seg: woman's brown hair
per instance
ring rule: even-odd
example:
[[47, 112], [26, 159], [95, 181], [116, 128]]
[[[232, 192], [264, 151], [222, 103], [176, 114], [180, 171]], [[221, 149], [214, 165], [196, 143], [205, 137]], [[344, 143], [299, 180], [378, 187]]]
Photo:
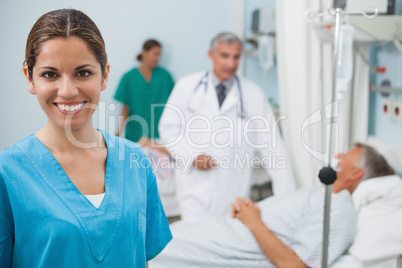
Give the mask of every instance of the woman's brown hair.
[[40, 51], [42, 44], [47, 41], [58, 37], [67, 38], [74, 36], [83, 40], [95, 56], [101, 66], [102, 74], [104, 74], [107, 61], [107, 55], [105, 49], [105, 44], [100, 32], [95, 24], [87, 15], [80, 11], [73, 9], [59, 9], [46, 13], [39, 18], [32, 28], [28, 36], [27, 40], [24, 65], [27, 65], [30, 78], [32, 79], [33, 68], [36, 62], [36, 58]]
[[[161, 49], [161, 45], [157, 40], [151, 39], [147, 40], [143, 45], [143, 47], [142, 49], [146, 51], [148, 51], [152, 49], [154, 47], [160, 47]], [[142, 61], [142, 55], [141, 53], [137, 55], [137, 59], [138, 61]]]

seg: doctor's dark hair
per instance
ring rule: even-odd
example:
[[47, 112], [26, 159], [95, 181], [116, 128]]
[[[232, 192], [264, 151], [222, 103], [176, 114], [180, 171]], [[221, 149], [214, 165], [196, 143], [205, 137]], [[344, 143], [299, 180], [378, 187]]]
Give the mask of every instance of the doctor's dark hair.
[[[157, 47], [162, 48], [161, 43], [154, 39], [150, 39], [146, 41], [145, 42], [143, 45], [142, 50], [148, 51], [155, 47]], [[142, 52], [137, 55], [136, 59], [141, 62], [143, 60], [142, 56]]]
[[100, 32], [96, 25], [87, 15], [80, 11], [73, 9], [59, 9], [47, 13], [43, 15], [36, 21], [29, 34], [27, 40], [24, 65], [27, 65], [29, 76], [32, 80], [33, 68], [36, 62], [36, 57], [38, 56], [43, 43], [49, 40], [60, 37], [67, 39], [70, 37], [74, 36], [79, 38], [85, 42], [88, 48], [94, 55], [101, 66], [102, 74], [105, 74], [105, 67], [107, 63], [107, 55], [105, 49], [105, 44]]
[[362, 180], [390, 175], [394, 175], [395, 171], [388, 163], [385, 158], [372, 147], [361, 143], [355, 143], [355, 147], [363, 149], [359, 163], [356, 165], [363, 170], [364, 174]]
[[222, 32], [224, 33], [220, 33], [212, 39], [211, 44], [211, 51], [215, 51], [216, 48], [219, 42], [221, 42], [229, 45], [234, 43], [239, 42], [242, 47], [242, 42], [235, 34], [228, 32]]

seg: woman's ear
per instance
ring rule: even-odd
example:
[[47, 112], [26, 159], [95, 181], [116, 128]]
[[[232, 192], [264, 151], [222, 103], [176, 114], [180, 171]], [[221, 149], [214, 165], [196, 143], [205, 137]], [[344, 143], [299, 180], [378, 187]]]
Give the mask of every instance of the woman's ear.
[[32, 79], [31, 79], [29, 74], [28, 67], [27, 65], [24, 65], [23, 70], [25, 76], [28, 82], [28, 90], [31, 94], [36, 95], [36, 91], [35, 86]]
[[110, 65], [108, 62], [105, 67], [105, 72], [103, 76], [101, 87], [101, 91], [105, 90], [107, 86], [108, 78], [110, 70]]

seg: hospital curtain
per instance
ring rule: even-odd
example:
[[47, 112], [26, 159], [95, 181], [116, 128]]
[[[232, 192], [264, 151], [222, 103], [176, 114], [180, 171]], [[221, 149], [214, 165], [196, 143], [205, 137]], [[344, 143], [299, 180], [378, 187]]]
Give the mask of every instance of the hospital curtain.
[[[321, 42], [317, 37], [312, 26], [305, 21], [304, 14], [307, 9], [320, 7], [320, 0], [282, 0], [276, 2], [277, 34], [276, 33], [278, 81], [280, 105], [280, 113], [287, 117], [282, 122], [283, 134], [287, 150], [290, 157], [289, 162], [292, 166], [299, 186], [319, 185], [319, 181], [317, 177], [319, 169], [324, 165], [327, 158], [329, 137], [327, 131], [330, 120], [332, 96], [332, 57], [333, 53], [331, 44]], [[368, 70], [360, 58], [356, 55], [355, 62], [354, 80], [352, 84], [353, 94], [349, 91], [346, 97], [340, 102], [335, 103], [338, 113], [335, 126], [337, 134], [335, 149], [336, 153], [343, 151], [355, 140], [364, 141], [367, 134], [368, 80]], [[322, 0], [322, 5], [327, 7], [327, 1]]]
[[364, 61], [363, 57], [368, 58], [369, 50], [368, 46], [359, 46], [357, 49], [361, 52], [357, 54], [355, 49], [353, 64], [354, 64], [353, 74], [353, 78], [345, 95], [339, 102], [339, 120], [338, 118], [339, 126], [339, 143], [336, 147], [340, 152], [344, 152], [356, 142], [366, 142], [368, 135], [368, 123], [369, 93], [369, 66]]
[[345, 125], [344, 132], [341, 133], [340, 138], [341, 143], [340, 148], [341, 150], [345, 150], [351, 146], [355, 142], [366, 142], [368, 135], [368, 125], [369, 103], [369, 67], [366, 63], [363, 58], [369, 58], [369, 49], [368, 45], [360, 45], [355, 47], [361, 52], [359, 53], [354, 52], [354, 69], [353, 78], [351, 82], [351, 89], [348, 93], [347, 98], [343, 101], [345, 106], [343, 111], [341, 111], [340, 118]]

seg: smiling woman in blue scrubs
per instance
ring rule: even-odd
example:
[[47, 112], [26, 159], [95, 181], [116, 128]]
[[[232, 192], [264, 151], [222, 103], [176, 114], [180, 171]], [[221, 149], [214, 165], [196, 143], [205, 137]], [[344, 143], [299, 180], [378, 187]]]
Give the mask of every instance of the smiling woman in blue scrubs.
[[98, 29], [91, 19], [80, 11], [69, 9], [51, 11], [39, 18], [28, 36], [23, 70], [28, 82], [28, 92], [37, 96], [38, 102], [47, 116], [47, 124], [39, 131], [0, 153], [0, 267], [146, 267], [146, 262], [161, 252], [172, 237], [159, 197], [155, 177], [148, 159], [140, 148], [133, 143], [93, 128], [92, 116], [99, 102], [101, 91], [105, 90], [109, 72], [104, 42]]

